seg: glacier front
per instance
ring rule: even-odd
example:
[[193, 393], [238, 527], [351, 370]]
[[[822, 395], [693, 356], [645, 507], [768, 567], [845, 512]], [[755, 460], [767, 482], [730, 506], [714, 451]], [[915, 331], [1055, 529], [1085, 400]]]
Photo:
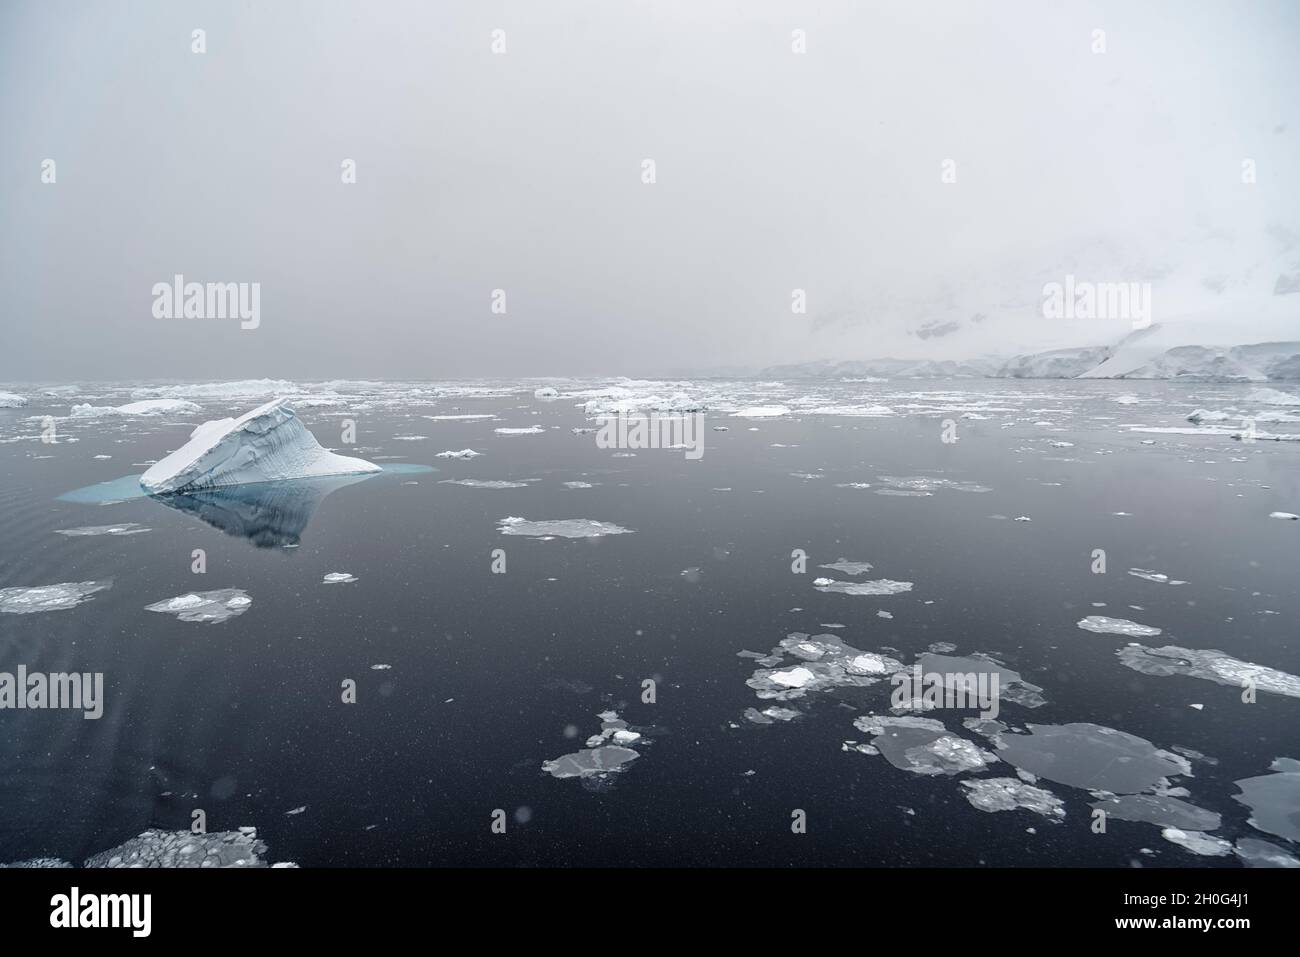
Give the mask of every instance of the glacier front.
[[140, 486], [151, 494], [182, 492], [227, 486], [337, 475], [379, 472], [381, 467], [362, 459], [335, 454], [323, 448], [297, 417], [287, 400], [279, 397], [239, 417], [209, 421], [197, 427], [186, 444], [157, 462], [141, 476]]

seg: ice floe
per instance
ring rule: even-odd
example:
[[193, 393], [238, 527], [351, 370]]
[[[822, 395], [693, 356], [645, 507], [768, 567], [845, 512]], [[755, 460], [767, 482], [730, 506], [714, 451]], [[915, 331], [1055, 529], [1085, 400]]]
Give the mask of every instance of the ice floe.
[[836, 562], [820, 565], [820, 568], [837, 571], [850, 575], [855, 575], [864, 574], [873, 568], [872, 564], [864, 562], [852, 562], [842, 559]]
[[816, 578], [812, 584], [818, 591], [858, 596], [885, 596], [899, 594], [911, 591], [915, 583], [885, 579], [861, 582], [850, 582], [838, 581], [828, 578]]
[[[975, 704], [979, 689], [986, 688], [997, 701], [1005, 700], [1026, 708], [1038, 708], [1046, 703], [1042, 688], [1026, 680], [1017, 672], [1006, 667], [988, 655], [955, 656], [932, 652], [920, 656], [910, 671], [911, 687], [895, 678], [900, 697], [909, 690], [914, 693], [912, 697], [904, 699], [909, 709], [926, 710], [937, 706], [936, 695], [944, 707], [958, 707], [961, 690], [968, 707], [984, 707], [983, 703]], [[927, 688], [938, 689], [927, 693]]]
[[283, 399], [277, 399], [254, 409], [240, 417], [209, 421], [194, 429], [189, 442], [148, 469], [140, 479], [141, 486], [150, 493], [181, 492], [198, 489], [334, 475], [380, 472], [381, 467], [361, 459], [339, 455], [323, 449]]
[[1300, 514], [1280, 511], [1274, 511], [1269, 514], [1270, 518], [1285, 520], [1300, 520]]
[[1198, 856], [1225, 856], [1233, 852], [1233, 845], [1228, 841], [1197, 831], [1187, 831], [1173, 827], [1167, 827], [1162, 830], [1162, 837], [1171, 842]]
[[1206, 831], [1217, 830], [1221, 824], [1221, 817], [1218, 813], [1200, 808], [1176, 798], [1162, 795], [1140, 794], [1124, 794], [1103, 799], [1091, 804], [1091, 808], [1102, 810], [1108, 817], [1126, 821], [1141, 822], [1189, 831]]
[[1153, 637], [1161, 634], [1163, 629], [1144, 625], [1125, 619], [1120, 619], [1103, 616], [1088, 616], [1077, 622], [1077, 626], [1081, 629], [1099, 634], [1112, 634], [1130, 637]]
[[189, 414], [201, 412], [201, 407], [193, 402], [180, 399], [150, 399], [117, 406], [96, 406], [89, 404], [76, 404], [70, 408], [71, 417], [80, 418], [118, 415], [133, 416], [149, 416], [169, 414]]
[[[964, 482], [929, 476], [909, 476], [905, 477], [889, 476], [877, 476], [878, 480], [896, 491], [929, 493], [945, 489], [973, 493], [982, 493], [992, 491], [988, 487], [969, 482]], [[881, 493], [888, 493], [882, 488]]]
[[494, 429], [494, 433], [502, 435], [532, 435], [545, 433], [545, 429], [539, 425], [533, 425], [534, 426], [516, 428], [512, 427], [502, 427]]
[[242, 614], [251, 606], [251, 598], [242, 589], [229, 588], [200, 592], [192, 592], [145, 606], [145, 610], [175, 615], [181, 622], [219, 623]]
[[498, 532], [507, 535], [547, 538], [593, 538], [611, 535], [632, 533], [634, 530], [611, 523], [587, 519], [575, 519], [532, 521], [519, 517], [508, 517], [500, 520]]
[[761, 711], [754, 708], [747, 709], [744, 713], [744, 717], [753, 723], [762, 725], [775, 723], [777, 721], [787, 722], [801, 716], [802, 712], [792, 709], [775, 706], [771, 706]]
[[530, 483], [526, 481], [492, 480], [464, 479], [448, 479], [442, 480], [438, 484], [451, 484], [474, 488], [487, 489], [527, 488]]
[[1066, 814], [1063, 801], [1048, 791], [1015, 778], [1001, 777], [961, 781], [962, 786], [966, 789], [966, 798], [974, 807], [987, 812], [995, 812], [1026, 809], [1055, 821], [1063, 820]]
[[434, 456], [438, 458], [459, 459], [468, 460], [482, 455], [483, 454], [472, 449], [464, 449], [459, 451], [449, 450], [438, 453]]
[[151, 529], [137, 524], [128, 522], [113, 525], [89, 526], [56, 530], [56, 534], [72, 537], [117, 536], [133, 535], [151, 531]]
[[[866, 652], [845, 643], [833, 634], [812, 636], [796, 631], [783, 639], [769, 655], [758, 658], [759, 667], [746, 682], [760, 699], [785, 701], [838, 687], [865, 687], [876, 683], [886, 676], [904, 669], [903, 663], [889, 656]], [[786, 664], [785, 657], [797, 658], [801, 664]]]
[[[255, 828], [242, 826], [239, 830], [195, 835], [188, 830], [174, 831], [148, 830], [118, 846], [90, 857], [85, 863], [86, 868], [255, 868], [269, 866], [263, 858], [268, 852], [267, 844], [259, 839]], [[295, 865], [284, 863], [275, 867], [291, 867]]]
[[1259, 387], [1250, 392], [1243, 401], [1250, 404], [1269, 405], [1275, 405], [1300, 409], [1300, 396], [1289, 394], [1276, 389], [1265, 387]]
[[302, 389], [296, 384], [286, 380], [258, 379], [208, 383], [196, 383], [156, 387], [139, 388], [132, 391], [132, 396], [138, 398], [173, 398], [224, 401], [236, 401], [299, 393]]
[[333, 572], [323, 575], [322, 584], [351, 583], [356, 582], [358, 579], [350, 573], [344, 572]]
[[72, 582], [30, 587], [9, 587], [0, 589], [0, 613], [21, 614], [70, 609], [89, 599], [96, 593], [111, 587], [112, 581], [98, 581]]
[[1116, 654], [1124, 665], [1143, 674], [1158, 676], [1180, 675], [1205, 679], [1224, 685], [1240, 688], [1249, 686], [1260, 691], [1292, 697], [1300, 697], [1300, 677], [1265, 666], [1243, 661], [1218, 650], [1198, 650], [1172, 646], [1153, 648], [1134, 643], [1117, 650]]
[[980, 770], [998, 760], [997, 756], [962, 737], [948, 732], [943, 723], [928, 717], [867, 715], [855, 719], [854, 728], [874, 736], [870, 744], [895, 767], [922, 775], [949, 775]]
[[1170, 775], [1190, 775], [1191, 769], [1186, 759], [1174, 753], [1159, 749], [1143, 738], [1105, 726], [1082, 722], [1059, 725], [1027, 725], [1028, 733], [1009, 733], [1000, 735], [998, 757], [1015, 767], [1055, 782], [1085, 789], [1106, 791], [1116, 794], [1130, 794], [1148, 790], [1161, 784]]
[[23, 396], [8, 392], [0, 392], [0, 408], [21, 408], [27, 406], [28, 400]]
[[1168, 576], [1162, 573], [1146, 569], [1132, 568], [1126, 573], [1131, 576], [1158, 583], [1172, 585], [1183, 585], [1188, 583], [1188, 581], [1172, 579]]
[[541, 770], [557, 778], [607, 778], [610, 774], [622, 771], [626, 765], [640, 756], [639, 752], [627, 746], [641, 742], [642, 734], [633, 730], [613, 710], [600, 713], [601, 731], [587, 739], [584, 749], [543, 762]]
[[[585, 402], [584, 413], [587, 417], [602, 417], [644, 415], [648, 413], [691, 414], [706, 411], [706, 403], [683, 392], [676, 392], [666, 398], [657, 394], [647, 394], [624, 388], [607, 389], [602, 394]], [[569, 393], [578, 398], [591, 394], [588, 392]]]
[[1239, 838], [1233, 850], [1246, 867], [1271, 868], [1300, 868], [1300, 860], [1284, 849], [1272, 843], [1252, 838]]
[[1251, 812], [1248, 823], [1257, 830], [1300, 843], [1300, 766], [1293, 761], [1275, 761], [1272, 767], [1273, 773], [1234, 781], [1241, 793], [1233, 796], [1235, 800], [1249, 808]]

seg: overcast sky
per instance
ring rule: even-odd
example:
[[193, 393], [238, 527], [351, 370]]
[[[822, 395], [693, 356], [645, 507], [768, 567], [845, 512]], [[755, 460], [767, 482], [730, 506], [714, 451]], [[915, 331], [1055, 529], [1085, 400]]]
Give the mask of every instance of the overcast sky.
[[[1107, 263], [1151, 256], [1209, 235], [1271, 254], [1283, 227], [1300, 236], [1295, 177], [1300, 168], [1300, 2], [827, 2], [540, 0], [521, 2], [77, 2], [6, 0], [0, 7], [0, 379], [439, 377], [508, 375], [659, 374], [903, 351], [920, 342], [878, 318], [923, 323], [934, 300], [965, 309], [982, 295], [1032, 303], [1046, 271], [1084, 268], [1085, 250], [1121, 248]], [[155, 318], [153, 286], [180, 273], [190, 282], [260, 282], [260, 327], [242, 330], [236, 320]], [[1257, 162], [1258, 183], [1242, 187], [1242, 158]], [[807, 290], [808, 314], [791, 312], [792, 289]], [[491, 312], [493, 289], [505, 290], [506, 314]], [[356, 161], [356, 183], [342, 183], [343, 160]], [[206, 31], [206, 53], [192, 53], [194, 29]], [[956, 182], [942, 182], [943, 160], [955, 160]], [[643, 160], [655, 161], [655, 183], [643, 183]], [[54, 159], [55, 183], [42, 182], [44, 160]], [[504, 31], [505, 53], [493, 53], [493, 30]], [[791, 49], [802, 29], [807, 52]]]

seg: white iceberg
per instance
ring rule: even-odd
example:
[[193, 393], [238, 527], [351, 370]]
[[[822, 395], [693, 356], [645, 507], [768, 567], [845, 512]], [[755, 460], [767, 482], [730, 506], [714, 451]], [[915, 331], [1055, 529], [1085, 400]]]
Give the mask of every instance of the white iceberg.
[[1254, 390], [1247, 395], [1245, 401], [1250, 403], [1283, 406], [1293, 408], [1300, 408], [1300, 397], [1286, 393], [1276, 389], [1262, 387]]
[[192, 432], [190, 441], [148, 469], [140, 479], [141, 487], [151, 494], [188, 491], [207, 488], [336, 475], [380, 472], [381, 467], [361, 459], [339, 455], [323, 449], [288, 405], [286, 399], [275, 399], [239, 417], [205, 422]]
[[0, 391], [0, 408], [19, 408], [24, 407], [29, 403], [25, 397], [12, 393]]
[[479, 456], [483, 454], [469, 448], [461, 450], [447, 450], [436, 454], [436, 458], [444, 458], [471, 459]]
[[118, 415], [139, 415], [190, 414], [200, 412], [201, 407], [190, 401], [179, 399], [149, 399], [118, 406], [96, 406], [89, 404], [76, 404], [71, 407], [70, 413], [72, 417], [79, 418]]

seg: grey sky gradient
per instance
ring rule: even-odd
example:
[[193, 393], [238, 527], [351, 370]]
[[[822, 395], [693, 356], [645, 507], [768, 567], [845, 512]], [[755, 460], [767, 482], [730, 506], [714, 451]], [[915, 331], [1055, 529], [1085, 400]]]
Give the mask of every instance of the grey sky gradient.
[[[719, 2], [142, 2], [7, 1], [0, 6], [0, 283], [3, 322], [0, 379], [423, 377], [683, 373], [828, 357], [863, 357], [941, 349], [913, 334], [926, 320], [1000, 306], [1038, 330], [1034, 306], [1044, 280], [1071, 271], [1113, 281], [1236, 269], [1289, 252], [1300, 227], [1295, 178], [1300, 168], [1300, 5], [1292, 2]], [[180, 272], [189, 280], [261, 282], [261, 328], [245, 332], [233, 321], [154, 319], [151, 286]], [[809, 315], [790, 314], [791, 289], [808, 290]], [[508, 315], [488, 311], [493, 288], [507, 290]], [[1258, 184], [1242, 187], [1242, 158], [1258, 162]], [[207, 54], [191, 54], [191, 29], [207, 30]], [[357, 160], [358, 183], [339, 182], [344, 158]], [[57, 161], [57, 185], [41, 184], [43, 159]], [[939, 181], [943, 159], [957, 160], [957, 183]], [[984, 352], [1018, 346], [990, 330]], [[807, 54], [791, 53], [793, 29], [807, 31]], [[1092, 29], [1106, 30], [1107, 53], [1091, 53]], [[644, 158], [656, 160], [657, 184], [640, 182]], [[491, 53], [492, 30], [505, 30], [508, 53]]]

